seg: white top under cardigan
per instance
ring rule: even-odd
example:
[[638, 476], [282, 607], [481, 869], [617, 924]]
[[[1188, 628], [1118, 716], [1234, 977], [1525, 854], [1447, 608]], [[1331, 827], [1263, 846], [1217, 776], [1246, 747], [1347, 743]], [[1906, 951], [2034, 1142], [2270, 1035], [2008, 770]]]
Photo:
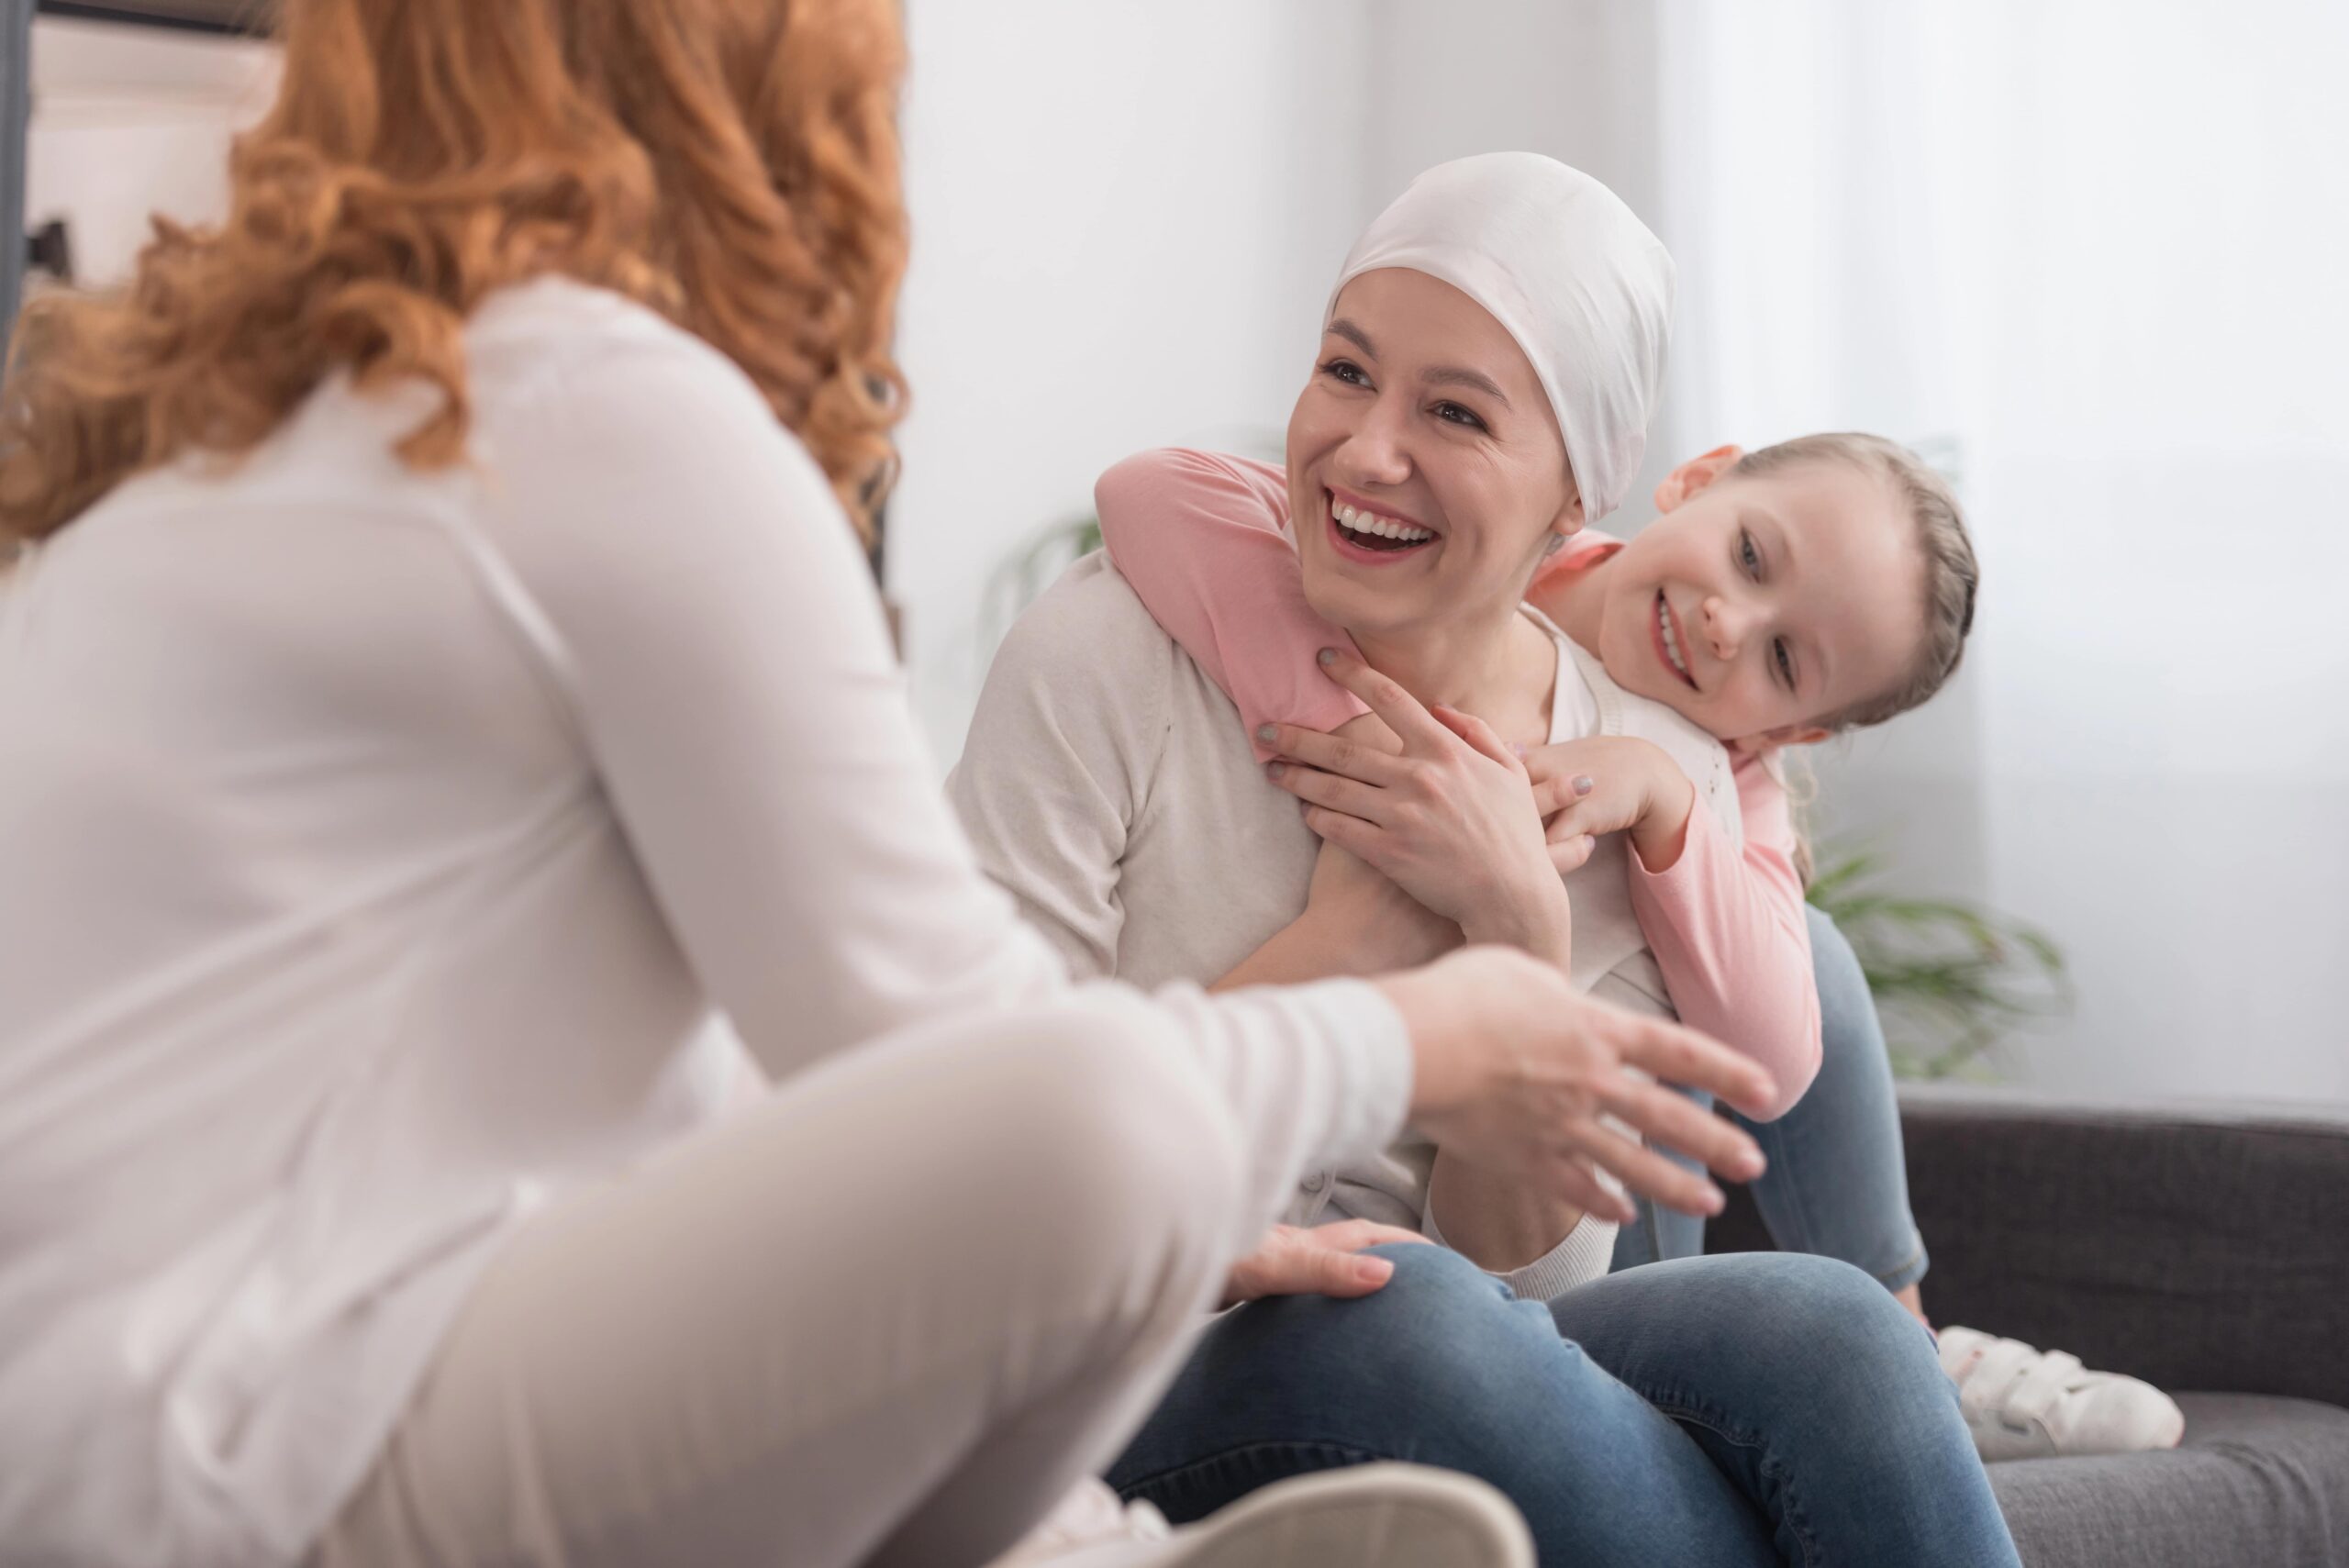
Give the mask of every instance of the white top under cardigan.
[[[494, 297], [467, 329], [473, 461], [434, 475], [408, 472], [389, 450], [429, 399], [362, 397], [332, 382], [240, 465], [189, 462], [124, 483], [0, 583], [0, 1556], [9, 1562], [252, 1568], [292, 1562], [362, 1473], [472, 1281], [538, 1206], [708, 1121], [751, 1070], [718, 1008], [772, 1079], [919, 1018], [1041, 997], [1068, 984], [1057, 956], [980, 874], [937, 794], [863, 561], [824, 478], [729, 361], [648, 312], [599, 291], [548, 280]], [[1394, 1138], [1408, 1099], [1409, 1048], [1390, 1006], [1350, 984], [1212, 1001], [1182, 987], [1158, 998], [1231, 1105], [1265, 1224], [1307, 1172]]]
[[[1208, 984], [1230, 971], [1304, 909], [1319, 840], [1303, 825], [1294, 798], [1264, 779], [1235, 706], [1151, 616], [1104, 553], [1079, 560], [1016, 624], [993, 663], [949, 793], [987, 873], [1013, 894], [1023, 914], [1059, 945], [1073, 972], [1155, 985], [1184, 978]], [[1663, 705], [1622, 692], [1593, 659], [1531, 608], [1558, 651], [1551, 740], [1624, 733], [1653, 740], [1675, 759], [1736, 844], [1742, 835], [1728, 758], [1720, 742]], [[1615, 834], [1566, 881], [1575, 918], [1571, 972], [1576, 986], [1640, 1012], [1670, 1013], [1670, 1000], [1631, 908], [1624, 835]], [[1375, 1158], [1332, 1164], [1309, 1175], [1285, 1218], [1304, 1225], [1339, 1214], [1434, 1232], [1427, 1200], [1434, 1151], [1423, 1140], [1407, 1139]], [[1607, 1271], [1614, 1225], [1588, 1217], [1540, 1260], [1498, 1275], [1524, 1298], [1547, 1299]]]

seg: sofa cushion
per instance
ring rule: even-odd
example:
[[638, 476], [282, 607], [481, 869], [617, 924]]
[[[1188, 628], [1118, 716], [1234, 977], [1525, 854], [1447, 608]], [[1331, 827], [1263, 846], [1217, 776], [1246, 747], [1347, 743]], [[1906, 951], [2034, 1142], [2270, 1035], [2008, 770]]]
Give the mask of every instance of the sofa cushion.
[[2328, 1568], [2349, 1563], [2349, 1410], [2310, 1401], [2263, 1396], [2184, 1393], [2176, 1396], [2187, 1417], [2186, 1439], [2175, 1451], [2116, 1456], [2025, 1460], [1990, 1465], [1988, 1473], [2027, 1568], [2199, 1568], [2220, 1564], [2256, 1564], [2263, 1568]]

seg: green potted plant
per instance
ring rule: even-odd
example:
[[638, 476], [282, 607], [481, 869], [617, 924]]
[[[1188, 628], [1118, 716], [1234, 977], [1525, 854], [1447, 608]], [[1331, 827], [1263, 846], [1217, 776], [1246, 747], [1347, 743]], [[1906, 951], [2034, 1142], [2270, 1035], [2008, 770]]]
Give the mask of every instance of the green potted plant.
[[2063, 952], [2047, 935], [2009, 917], [1954, 900], [1905, 895], [1884, 889], [1885, 862], [1877, 851], [1831, 848], [1808, 890], [1808, 900], [1832, 917], [1854, 948], [1877, 1004], [1896, 1072], [1907, 1077], [1942, 1078], [1979, 1073], [1985, 1052], [2015, 1028], [2067, 1013], [2073, 997]]

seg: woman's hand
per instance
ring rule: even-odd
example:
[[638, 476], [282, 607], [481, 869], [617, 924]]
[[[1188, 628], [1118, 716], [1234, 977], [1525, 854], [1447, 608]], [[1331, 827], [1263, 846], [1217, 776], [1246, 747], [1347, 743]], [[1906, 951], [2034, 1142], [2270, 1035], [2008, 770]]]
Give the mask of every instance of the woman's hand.
[[1767, 1106], [1776, 1089], [1761, 1066], [1674, 1022], [1623, 1011], [1575, 992], [1561, 972], [1506, 948], [1468, 948], [1419, 970], [1375, 982], [1402, 1014], [1412, 1039], [1416, 1064], [1411, 1123], [1455, 1158], [1542, 1183], [1591, 1213], [1629, 1222], [1632, 1206], [1597, 1179], [1603, 1169], [1630, 1189], [1689, 1214], [1717, 1214], [1723, 1201], [1718, 1188], [1603, 1124], [1609, 1114], [1657, 1143], [1681, 1150], [1731, 1180], [1752, 1180], [1764, 1167], [1759, 1147], [1741, 1129], [1627, 1068], [1712, 1093], [1743, 1110]]
[[1455, 924], [1428, 910], [1383, 874], [1335, 844], [1325, 841], [1319, 849], [1303, 912], [1214, 984], [1217, 992], [1257, 984], [1296, 984], [1341, 974], [1371, 975], [1420, 965], [1461, 946], [1462, 935]]
[[1522, 755], [1554, 863], [1563, 873], [1586, 862], [1598, 834], [1630, 831], [1642, 864], [1651, 872], [1665, 871], [1677, 862], [1695, 802], [1695, 787], [1667, 752], [1651, 742], [1632, 737], [1597, 736], [1530, 749]]
[[1306, 917], [1353, 960], [1348, 967], [1354, 973], [1374, 973], [1421, 965], [1461, 947], [1464, 939], [1459, 926], [1427, 908], [1386, 876], [1336, 843], [1325, 840], [1319, 849], [1308, 890]]
[[1428, 1244], [1426, 1238], [1415, 1232], [1357, 1218], [1310, 1228], [1276, 1225], [1252, 1253], [1232, 1265], [1220, 1305], [1226, 1307], [1270, 1296], [1318, 1294], [1341, 1298], [1361, 1297], [1380, 1288], [1392, 1274], [1393, 1265], [1386, 1260], [1358, 1256], [1363, 1250], [1375, 1245], [1402, 1242]]
[[1307, 803], [1306, 822], [1315, 832], [1382, 873], [1428, 909], [1458, 924], [1470, 940], [1508, 942], [1564, 966], [1571, 922], [1522, 762], [1478, 718], [1446, 708], [1430, 709], [1350, 652], [1325, 649], [1322, 664], [1333, 679], [1361, 698], [1400, 743], [1399, 754], [1371, 742], [1283, 725], [1267, 726], [1258, 736], [1282, 754], [1267, 770], [1275, 782]]

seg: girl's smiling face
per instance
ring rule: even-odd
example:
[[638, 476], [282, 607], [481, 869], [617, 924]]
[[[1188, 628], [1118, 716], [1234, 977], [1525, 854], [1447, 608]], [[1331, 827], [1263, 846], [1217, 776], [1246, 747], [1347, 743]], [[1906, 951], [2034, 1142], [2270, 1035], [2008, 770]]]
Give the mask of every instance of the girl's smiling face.
[[1724, 447], [1682, 465], [1658, 487], [1660, 517], [1593, 572], [1589, 587], [1601, 595], [1596, 651], [1619, 685], [1667, 705], [1723, 740], [1755, 745], [1806, 743], [1825, 737], [1820, 721], [1899, 684], [1918, 654], [1922, 635], [1923, 563], [1909, 517], [1891, 482], [1857, 465], [1821, 460], [1753, 476], [1731, 473], [1739, 450]]
[[1506, 328], [1464, 293], [1425, 273], [1384, 268], [1352, 279], [1341, 293], [1322, 336], [1317, 365], [1292, 414], [1286, 443], [1290, 502], [1308, 599], [1319, 615], [1360, 636], [1506, 618], [1513, 611], [1552, 536], [1578, 528], [1582, 516], [1554, 413], [1530, 361]]

